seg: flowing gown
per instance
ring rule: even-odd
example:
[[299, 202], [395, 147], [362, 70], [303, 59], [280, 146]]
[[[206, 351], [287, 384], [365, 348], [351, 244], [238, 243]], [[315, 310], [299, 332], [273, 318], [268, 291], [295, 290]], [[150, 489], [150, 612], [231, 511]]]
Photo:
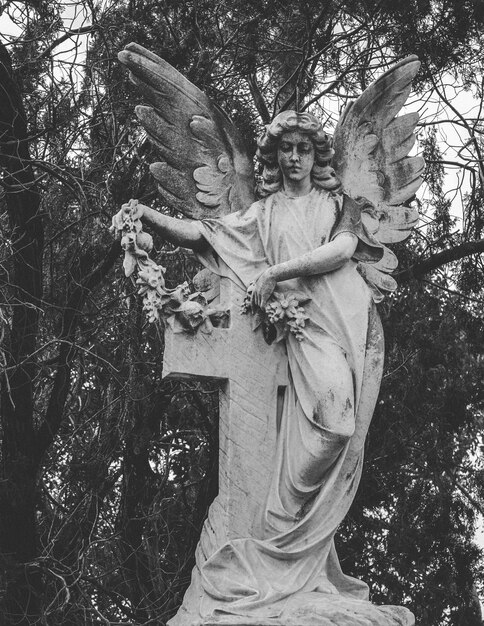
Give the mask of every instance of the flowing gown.
[[[381, 333], [373, 332], [376, 313], [369, 288], [357, 270], [357, 261], [379, 261], [383, 249], [362, 226], [358, 205], [342, 195], [314, 188], [307, 196], [293, 198], [278, 192], [254, 204], [244, 213], [231, 214], [221, 219], [203, 221], [204, 236], [211, 246], [201, 260], [214, 272], [227, 276], [245, 287], [268, 267], [305, 254], [347, 232], [357, 235], [358, 243], [354, 258], [333, 272], [278, 283], [278, 291], [297, 292], [310, 300], [304, 306], [309, 317], [300, 342], [292, 334], [286, 339], [290, 379], [285, 395], [273, 477], [265, 508], [253, 536], [233, 540], [220, 547], [201, 567], [202, 594], [200, 613], [202, 621], [220, 615], [277, 618], [289, 598], [301, 593], [337, 594], [361, 600], [369, 598], [366, 583], [342, 574], [332, 538], [353, 501], [361, 474], [364, 440], [377, 398], [382, 357]], [[380, 358], [369, 362], [368, 347], [372, 342]]]

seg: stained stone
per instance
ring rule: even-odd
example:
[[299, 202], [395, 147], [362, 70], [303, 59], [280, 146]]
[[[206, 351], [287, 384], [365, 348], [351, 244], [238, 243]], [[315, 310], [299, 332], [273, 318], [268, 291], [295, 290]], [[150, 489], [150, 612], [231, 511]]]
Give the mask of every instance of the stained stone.
[[[258, 156], [262, 165], [261, 199], [254, 201], [252, 158], [235, 126], [200, 91], [163, 60], [133, 43], [119, 55], [152, 107], [139, 107], [137, 113], [164, 159], [151, 167], [166, 202], [192, 220], [177, 220], [137, 203], [135, 232], [129, 233], [129, 249], [147, 267], [139, 220], [176, 245], [192, 248], [208, 271], [196, 283], [208, 302], [231, 310], [224, 327], [200, 326], [197, 332], [179, 333], [175, 324], [168, 325], [165, 336], [164, 376], [201, 377], [220, 380], [220, 492], [211, 506], [196, 551], [196, 564], [182, 606], [168, 626], [414, 626], [413, 615], [406, 608], [371, 604], [367, 584], [342, 573], [333, 540], [354, 499], [362, 471], [364, 443], [378, 395], [383, 366], [383, 334], [375, 303], [397, 287], [391, 275], [398, 259], [384, 244], [405, 240], [416, 222], [418, 212], [404, 205], [421, 183], [423, 159], [409, 156], [417, 116], [396, 117], [408, 97], [419, 63], [415, 56], [404, 59], [379, 78], [341, 115], [332, 144], [316, 117], [306, 112], [284, 111], [275, 117], [258, 141]], [[169, 297], [159, 265], [149, 274], [139, 273], [145, 300], [155, 318]], [[124, 228], [130, 221], [121, 214], [113, 220]]]

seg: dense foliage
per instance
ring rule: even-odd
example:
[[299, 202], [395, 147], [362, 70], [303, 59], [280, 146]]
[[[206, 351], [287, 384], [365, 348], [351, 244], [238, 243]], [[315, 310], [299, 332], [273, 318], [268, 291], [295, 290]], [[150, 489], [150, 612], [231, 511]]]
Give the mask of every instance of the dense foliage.
[[[132, 284], [123, 278], [118, 245], [107, 230], [113, 213], [132, 196], [163, 211], [147, 169], [155, 154], [132, 115], [139, 100], [115, 54], [133, 40], [162, 55], [224, 107], [243, 130], [250, 145], [276, 109], [298, 103], [323, 116], [330, 130], [342, 106], [386, 67], [406, 54], [417, 53], [423, 62], [416, 87], [422, 114], [419, 144], [429, 163], [421, 203], [422, 223], [411, 241], [398, 247], [400, 292], [381, 306], [387, 341], [386, 376], [367, 444], [366, 467], [358, 496], [338, 539], [344, 570], [369, 581], [376, 602], [406, 604], [426, 626], [476, 626], [482, 623], [478, 597], [484, 582], [481, 550], [473, 543], [476, 525], [483, 512], [483, 270], [482, 145], [483, 7], [479, 0], [346, 1], [240, 0], [35, 1], [3, 3], [0, 48], [0, 178], [1, 330], [0, 611], [6, 624], [163, 624], [175, 611], [189, 580], [195, 546], [206, 510], [217, 489], [217, 389], [214, 383], [162, 380], [163, 337], [160, 328], [147, 326]], [[158, 240], [157, 251], [173, 285], [193, 275], [194, 261]], [[473, 109], [461, 96], [473, 96]]]

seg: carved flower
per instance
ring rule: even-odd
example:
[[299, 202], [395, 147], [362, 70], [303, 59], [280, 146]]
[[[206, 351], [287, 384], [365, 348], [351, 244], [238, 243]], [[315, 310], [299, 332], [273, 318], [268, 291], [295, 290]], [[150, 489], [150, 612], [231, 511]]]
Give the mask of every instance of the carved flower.
[[128, 233], [140, 233], [142, 230], [141, 218], [143, 213], [142, 205], [139, 205], [138, 201], [132, 199], [127, 203], [123, 204], [121, 208], [115, 216], [113, 216], [110, 230], [114, 232], [117, 236]]
[[272, 302], [265, 306], [265, 311], [267, 315], [269, 321], [273, 324], [283, 319], [285, 315], [285, 312], [281, 302]]
[[242, 305], [242, 311], [243, 313], [247, 313], [251, 311], [252, 303], [252, 295], [254, 291], [255, 287], [255, 283], [253, 282], [251, 283], [250, 283], [247, 289]]
[[179, 320], [187, 330], [195, 330], [205, 321], [204, 308], [200, 303], [190, 300], [188, 300], [182, 303], [176, 313]]
[[159, 320], [159, 310], [161, 307], [161, 301], [156, 291], [148, 290], [145, 294], [143, 300], [143, 308], [145, 311], [149, 322], [152, 323]]
[[163, 302], [162, 306], [164, 310], [164, 312], [169, 314], [178, 312], [182, 309], [182, 305], [187, 301], [190, 296], [190, 291], [187, 281], [178, 286], [172, 291], [165, 291], [166, 297]]
[[297, 298], [294, 294], [288, 293], [287, 294], [275, 292], [274, 295], [285, 315], [290, 317], [296, 315], [296, 310], [299, 304], [299, 300]]
[[137, 283], [144, 285], [153, 289], [156, 289], [159, 285], [159, 281], [160, 283], [159, 277], [156, 273], [147, 271], [141, 271], [137, 280]]
[[187, 281], [179, 285], [175, 289], [171, 295], [171, 298], [180, 303], [185, 302], [189, 298], [190, 294], [190, 288]]
[[190, 300], [188, 300], [181, 304], [179, 310], [184, 312], [186, 314], [192, 316], [200, 316], [203, 312], [203, 306], [197, 302]]
[[298, 341], [302, 341], [304, 338], [303, 330], [306, 325], [306, 321], [308, 320], [308, 315], [306, 315], [304, 307], [297, 307], [295, 316], [287, 323], [289, 330], [295, 337]]
[[128, 232], [122, 236], [121, 241], [121, 245], [124, 250], [133, 252], [135, 250], [136, 244], [136, 234], [132, 232]]
[[153, 239], [149, 233], [142, 232], [138, 232], [136, 236], [136, 243], [139, 248], [144, 251], [150, 253], [153, 247]]
[[186, 331], [194, 332], [204, 323], [209, 329], [223, 324], [229, 315], [229, 311], [221, 305], [208, 306], [208, 301], [204, 294], [199, 291], [190, 294], [189, 284], [185, 282], [174, 289], [166, 289], [164, 277], [165, 268], [155, 263], [148, 255], [153, 247], [153, 241], [151, 235], [143, 232], [141, 220], [143, 210], [136, 200], [129, 200], [112, 219], [111, 231], [121, 238], [121, 244], [125, 252], [124, 264], [125, 276], [131, 276], [137, 268], [138, 272], [136, 283], [139, 287], [138, 294], [142, 296], [143, 308], [150, 323], [173, 316], [178, 320]]
[[[310, 300], [305, 294], [296, 292], [281, 292], [275, 291], [272, 295], [270, 300], [263, 311], [259, 310], [258, 314], [260, 318], [256, 326], [257, 328], [261, 323], [263, 328], [272, 327], [274, 338], [267, 342], [278, 341], [288, 336], [288, 333], [292, 333], [299, 342], [304, 338], [303, 330], [309, 317], [306, 313], [302, 305]], [[254, 285], [250, 284], [242, 307], [243, 313], [251, 312], [251, 301]]]

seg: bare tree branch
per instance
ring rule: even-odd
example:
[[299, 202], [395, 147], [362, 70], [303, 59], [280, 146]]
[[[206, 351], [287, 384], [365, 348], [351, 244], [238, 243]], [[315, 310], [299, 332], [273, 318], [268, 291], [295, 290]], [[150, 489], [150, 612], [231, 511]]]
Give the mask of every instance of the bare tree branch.
[[484, 253], [484, 239], [476, 241], [463, 243], [457, 246], [432, 255], [426, 259], [420, 261], [399, 273], [395, 275], [396, 279], [401, 283], [409, 280], [412, 278], [419, 278], [430, 272], [443, 266], [451, 262], [456, 261], [471, 255]]

